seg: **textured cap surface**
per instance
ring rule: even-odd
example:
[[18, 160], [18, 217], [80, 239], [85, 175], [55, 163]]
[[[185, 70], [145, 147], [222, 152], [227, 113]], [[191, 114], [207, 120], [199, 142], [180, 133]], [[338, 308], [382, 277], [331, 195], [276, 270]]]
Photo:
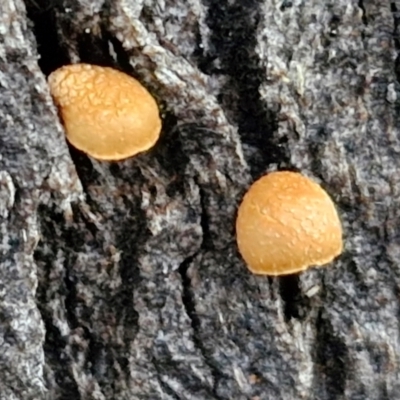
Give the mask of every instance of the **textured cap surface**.
[[157, 104], [151, 95], [138, 81], [126, 74], [111, 68], [85, 64], [75, 64], [62, 67], [52, 73], [48, 79], [51, 93], [59, 109], [65, 128], [67, 138], [73, 146], [95, 158], [103, 160], [118, 160], [133, 156], [152, 147], [160, 136], [161, 124]]
[[280, 275], [293, 273], [301, 271], [313, 265], [322, 265], [328, 263], [342, 252], [342, 230], [340, 221], [334, 205], [327, 193], [317, 184], [308, 178], [292, 171], [274, 172], [264, 176], [254, 183], [244, 197], [238, 211], [236, 226], [237, 241], [240, 252], [252, 273], [270, 275]]

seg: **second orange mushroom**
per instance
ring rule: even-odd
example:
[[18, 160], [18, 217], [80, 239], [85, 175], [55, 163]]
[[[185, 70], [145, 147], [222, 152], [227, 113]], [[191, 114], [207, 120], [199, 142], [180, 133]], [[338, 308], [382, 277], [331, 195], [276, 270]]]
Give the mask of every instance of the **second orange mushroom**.
[[285, 275], [302, 271], [313, 265], [320, 266], [330, 262], [342, 252], [342, 228], [336, 209], [330, 197], [318, 184], [301, 174], [287, 171], [274, 172], [264, 176], [254, 183], [244, 197], [238, 211], [236, 226], [237, 243], [241, 254], [250, 270], [255, 274], [270, 275]]

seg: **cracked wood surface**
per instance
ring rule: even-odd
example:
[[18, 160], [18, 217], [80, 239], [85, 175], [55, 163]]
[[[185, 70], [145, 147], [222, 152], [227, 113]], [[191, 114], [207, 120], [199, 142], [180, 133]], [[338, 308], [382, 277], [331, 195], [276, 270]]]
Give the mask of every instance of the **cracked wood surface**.
[[[399, 230], [399, 100], [398, 65], [400, 1], [248, 0], [217, 1], [205, 0], [56, 0], [1, 0], [0, 5], [0, 224], [1, 235], [0, 302], [0, 400], [53, 399], [193, 399], [197, 400], [400, 399], [399, 354], [400, 239]], [[267, 171], [279, 168], [299, 170], [319, 181], [336, 201], [345, 230], [345, 252], [333, 265], [282, 279], [251, 276], [237, 252], [234, 233], [235, 213], [241, 197], [251, 182]], [[156, 97], [163, 111], [164, 126], [161, 140], [150, 152], [119, 163], [99, 163], [68, 147], [46, 84], [46, 76], [58, 66], [78, 61], [117, 67], [141, 80]]]

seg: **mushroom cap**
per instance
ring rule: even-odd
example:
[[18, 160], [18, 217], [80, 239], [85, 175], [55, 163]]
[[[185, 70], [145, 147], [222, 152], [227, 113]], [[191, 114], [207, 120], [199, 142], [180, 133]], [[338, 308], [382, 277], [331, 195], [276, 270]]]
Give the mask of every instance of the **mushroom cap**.
[[150, 94], [137, 80], [126, 74], [111, 68], [87, 64], [75, 64], [62, 67], [51, 73], [48, 79], [50, 90], [55, 102], [59, 109], [65, 128], [67, 138], [74, 147], [100, 160], [119, 160], [133, 156], [152, 147], [158, 139], [161, 129], [161, 122], [156, 101]]
[[336, 209], [330, 197], [319, 185], [301, 174], [287, 171], [271, 173], [262, 177], [253, 184], [245, 195], [239, 208], [236, 224], [236, 231], [238, 247], [241, 254], [251, 272], [264, 275], [284, 275], [302, 271], [313, 265], [320, 266], [330, 262], [342, 252], [342, 228]]

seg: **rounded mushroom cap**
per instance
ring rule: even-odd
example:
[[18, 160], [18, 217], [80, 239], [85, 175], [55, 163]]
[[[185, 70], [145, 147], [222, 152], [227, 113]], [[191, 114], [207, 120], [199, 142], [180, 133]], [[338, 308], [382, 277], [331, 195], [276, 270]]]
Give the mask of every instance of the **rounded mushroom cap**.
[[161, 122], [157, 105], [154, 99], [150, 94], [138, 81], [126, 74], [114, 69], [87, 64], [75, 64], [62, 67], [51, 73], [48, 79], [51, 93], [60, 112], [65, 128], [67, 138], [73, 146], [95, 158], [102, 160], [120, 160], [134, 155], [152, 147], [158, 139], [161, 129]]
[[334, 205], [327, 193], [316, 183], [298, 173], [285, 171], [274, 172], [264, 176], [254, 183], [245, 195], [239, 208], [236, 224], [237, 243], [241, 254], [251, 271], [256, 274], [271, 275], [282, 275], [294, 273], [304, 270], [313, 265], [319, 266], [330, 262], [342, 252], [342, 230], [340, 221]]

